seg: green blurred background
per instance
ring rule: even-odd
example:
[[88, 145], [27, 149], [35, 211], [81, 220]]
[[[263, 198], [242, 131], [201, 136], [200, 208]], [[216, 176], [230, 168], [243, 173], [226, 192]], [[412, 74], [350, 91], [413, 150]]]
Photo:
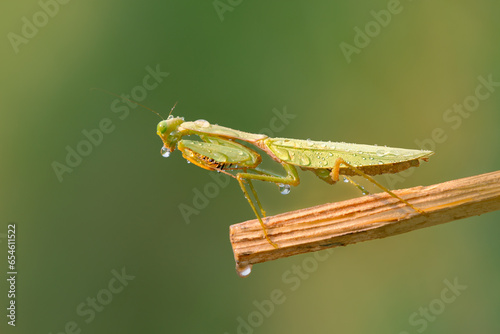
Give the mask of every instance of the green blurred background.
[[[1, 190], [0, 260], [2, 271], [0, 333], [416, 333], [496, 333], [500, 332], [499, 212], [394, 237], [319, 253], [322, 262], [309, 254], [258, 265], [247, 279], [237, 277], [228, 236], [228, 225], [254, 218], [236, 182], [216, 189], [204, 208], [184, 219], [179, 207], [192, 206], [195, 193], [215, 182], [210, 173], [185, 162], [177, 151], [167, 160], [160, 156], [161, 141], [156, 134], [157, 115], [140, 108], [130, 108], [129, 115], [111, 109], [115, 97], [89, 89], [96, 86], [119, 94], [134, 94], [136, 99], [165, 116], [177, 100], [176, 114], [191, 120], [201, 119], [253, 133], [274, 125], [274, 136], [339, 141], [413, 148], [423, 141], [437, 154], [410, 175], [395, 178], [377, 177], [393, 189], [429, 184], [499, 170], [500, 86], [464, 117], [446, 110], [474, 96], [479, 76], [500, 82], [499, 1], [403, 1], [399, 5], [387, 0], [363, 2], [295, 1], [274, 3], [263, 1], [166, 1], [162, 2], [102, 1], [58, 3], [43, 0], [2, 3], [0, 26], [4, 36], [1, 51]], [[359, 196], [359, 191], [344, 183], [332, 187], [306, 173], [301, 173], [302, 183], [285, 197], [273, 185], [256, 185], [269, 215]], [[17, 327], [7, 326], [7, 223], [17, 222]], [[57, 178], [53, 163], [66, 164], [67, 147], [85, 149], [83, 131], [96, 129], [103, 119], [109, 119], [113, 129], [70, 171]], [[170, 73], [152, 90], [140, 88], [150, 68]], [[443, 292], [449, 297], [446, 280], [468, 287], [455, 293], [453, 302], [443, 301]], [[123, 288], [112, 278], [123, 270], [130, 277]], [[343, 42], [360, 48], [348, 57], [342, 51]], [[355, 38], [357, 29], [369, 28], [370, 39]], [[434, 129], [442, 129], [438, 141], [429, 142]], [[278, 305], [263, 302], [282, 292]], [[286, 109], [286, 122], [272, 120]], [[28, 26], [34, 19], [40, 26], [36, 32]], [[388, 7], [395, 12], [388, 23]], [[302, 267], [303, 275], [290, 271]]]

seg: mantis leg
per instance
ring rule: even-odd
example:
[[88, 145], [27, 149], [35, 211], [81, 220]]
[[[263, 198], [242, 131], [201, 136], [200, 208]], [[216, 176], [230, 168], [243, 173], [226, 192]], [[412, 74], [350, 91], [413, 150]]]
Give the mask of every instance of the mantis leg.
[[365, 188], [356, 182], [354, 181], [349, 177], [344, 175], [344, 178], [350, 183], [358, 188], [363, 194], [364, 195], [368, 195], [369, 193]]
[[[253, 186], [252, 182], [248, 179], [247, 178], [247, 182], [250, 188], [255, 199], [263, 217], [266, 217], [266, 213], [262, 206], [254, 187]], [[281, 179], [283, 177], [279, 175], [272, 172], [266, 171], [262, 169], [258, 168], [254, 168], [250, 170], [261, 175], [273, 176]]]
[[331, 171], [331, 176], [334, 181], [338, 181], [339, 177], [340, 165], [342, 164], [346, 166], [354, 172], [359, 175], [376, 185], [381, 189], [386, 192], [393, 197], [412, 208], [418, 213], [425, 214], [423, 210], [417, 208], [404, 199], [398, 196], [388, 189], [379, 183], [374, 179], [359, 169], [345, 162], [342, 158], [338, 158], [335, 162], [334, 166]]
[[245, 179], [249, 184], [250, 188], [264, 217], [266, 212], [263, 210], [255, 190], [251, 182], [252, 179], [257, 180], [265, 181], [275, 183], [280, 183], [287, 184], [296, 186], [300, 183], [299, 178], [296, 170], [294, 166], [286, 164], [282, 164], [284, 168], [288, 175], [284, 177], [272, 175], [260, 170], [254, 170], [260, 174], [249, 173], [245, 172], [236, 174], [236, 177], [244, 194], [260, 224], [263, 230], [264, 236], [269, 243], [275, 248], [279, 248], [277, 244], [272, 241], [271, 240], [268, 234], [267, 229], [254, 204], [250, 197], [248, 192], [245, 186]]
[[248, 178], [247, 182], [249, 186], [256, 201], [257, 205], [261, 211], [262, 217], [266, 217], [266, 213], [262, 206], [258, 196], [252, 183]]

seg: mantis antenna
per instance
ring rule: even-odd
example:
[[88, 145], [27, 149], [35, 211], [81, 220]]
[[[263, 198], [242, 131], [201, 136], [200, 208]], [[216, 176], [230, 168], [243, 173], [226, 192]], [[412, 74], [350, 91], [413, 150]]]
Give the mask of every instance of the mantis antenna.
[[[98, 90], [116, 97], [121, 98], [138, 105], [146, 109], [151, 111], [157, 115], [163, 120], [162, 116], [157, 112], [152, 109], [141, 104], [135, 101], [129, 99], [125, 97], [121, 96], [118, 95], [109, 91], [99, 88], [92, 88], [89, 90]], [[171, 114], [174, 108], [177, 103], [176, 101], [176, 103], [170, 112]]]
[[170, 117], [172, 113], [178, 102], [177, 100], [176, 102], [172, 108], [168, 116], [169, 117]]

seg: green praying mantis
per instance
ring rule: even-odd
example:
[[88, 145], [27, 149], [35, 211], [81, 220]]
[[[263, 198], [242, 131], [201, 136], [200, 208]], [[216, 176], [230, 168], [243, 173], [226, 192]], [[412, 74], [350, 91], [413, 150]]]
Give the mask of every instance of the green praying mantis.
[[[271, 138], [266, 135], [250, 133], [212, 124], [205, 120], [190, 122], [181, 117], [170, 116], [158, 123], [157, 133], [164, 143], [160, 153], [166, 158], [177, 148], [186, 160], [202, 168], [227, 174], [236, 179], [260, 224], [263, 231], [263, 237], [275, 248], [280, 247], [271, 240], [262, 218], [266, 216], [251, 180], [258, 180], [274, 183], [280, 187], [281, 193], [285, 194], [290, 191], [290, 186], [297, 186], [300, 182], [296, 167], [312, 172], [322, 180], [330, 184], [335, 184], [339, 179], [339, 175], [349, 176], [360, 175], [403, 203], [420, 213], [425, 213], [383, 186], [370, 176], [374, 175], [399, 172], [409, 168], [419, 166], [419, 160], [426, 161], [434, 152], [430, 151], [406, 149], [379, 146], [282, 138]], [[261, 150], [276, 162], [281, 164], [287, 176], [282, 176], [258, 168], [262, 161], [261, 155], [241, 141]], [[183, 136], [198, 136], [200, 140], [187, 140]], [[246, 183], [252, 192], [255, 202], [251, 200]], [[348, 179], [362, 190], [361, 186]], [[235, 174], [228, 172], [235, 170]]]

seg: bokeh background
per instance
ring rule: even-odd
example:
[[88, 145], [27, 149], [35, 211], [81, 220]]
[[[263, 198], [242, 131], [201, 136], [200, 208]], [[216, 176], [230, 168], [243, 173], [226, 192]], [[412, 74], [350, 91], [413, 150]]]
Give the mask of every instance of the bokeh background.
[[[420, 141], [437, 152], [430, 162], [400, 178], [377, 178], [392, 189], [428, 184], [499, 170], [500, 87], [494, 85], [489, 95], [463, 116], [447, 109], [473, 100], [480, 76], [500, 82], [499, 1], [376, 1], [363, 2], [301, 1], [165, 1], [161, 2], [103, 1], [57, 3], [51, 0], [2, 3], [0, 26], [3, 37], [1, 49], [1, 164], [0, 285], [0, 333], [423, 333], [498, 333], [500, 329], [499, 212], [493, 213], [386, 239], [359, 244], [319, 254], [322, 262], [309, 254], [258, 265], [247, 279], [237, 277], [228, 236], [228, 225], [254, 218], [236, 182], [214, 188], [215, 179], [206, 171], [186, 163], [177, 151], [167, 159], [160, 156], [161, 143], [155, 132], [159, 117], [144, 109], [131, 107], [91, 87], [129, 95], [165, 116], [177, 100], [176, 114], [191, 120], [201, 119], [253, 133], [269, 128], [276, 136], [417, 148]], [[359, 191], [344, 183], [332, 187], [304, 172], [301, 184], [285, 197], [271, 184], [256, 184], [269, 215], [359, 196]], [[7, 223], [17, 223], [17, 327], [7, 326]], [[58, 179], [53, 163], [66, 164], [67, 147], [89, 151]], [[83, 131], [96, 130], [104, 119], [109, 131], [89, 149]], [[148, 67], [168, 73], [153, 89], [143, 89]], [[193, 206], [196, 192], [214, 191], [204, 203]], [[195, 210], [186, 218], [180, 211], [187, 206]], [[347, 44], [358, 49], [350, 54], [341, 51]], [[123, 284], [113, 278], [123, 272], [127, 275]], [[367, 28], [371, 37], [355, 36]], [[440, 134], [437, 141], [431, 137], [436, 128]], [[461, 285], [454, 293], [447, 284]], [[270, 298], [280, 301], [269, 307]]]

